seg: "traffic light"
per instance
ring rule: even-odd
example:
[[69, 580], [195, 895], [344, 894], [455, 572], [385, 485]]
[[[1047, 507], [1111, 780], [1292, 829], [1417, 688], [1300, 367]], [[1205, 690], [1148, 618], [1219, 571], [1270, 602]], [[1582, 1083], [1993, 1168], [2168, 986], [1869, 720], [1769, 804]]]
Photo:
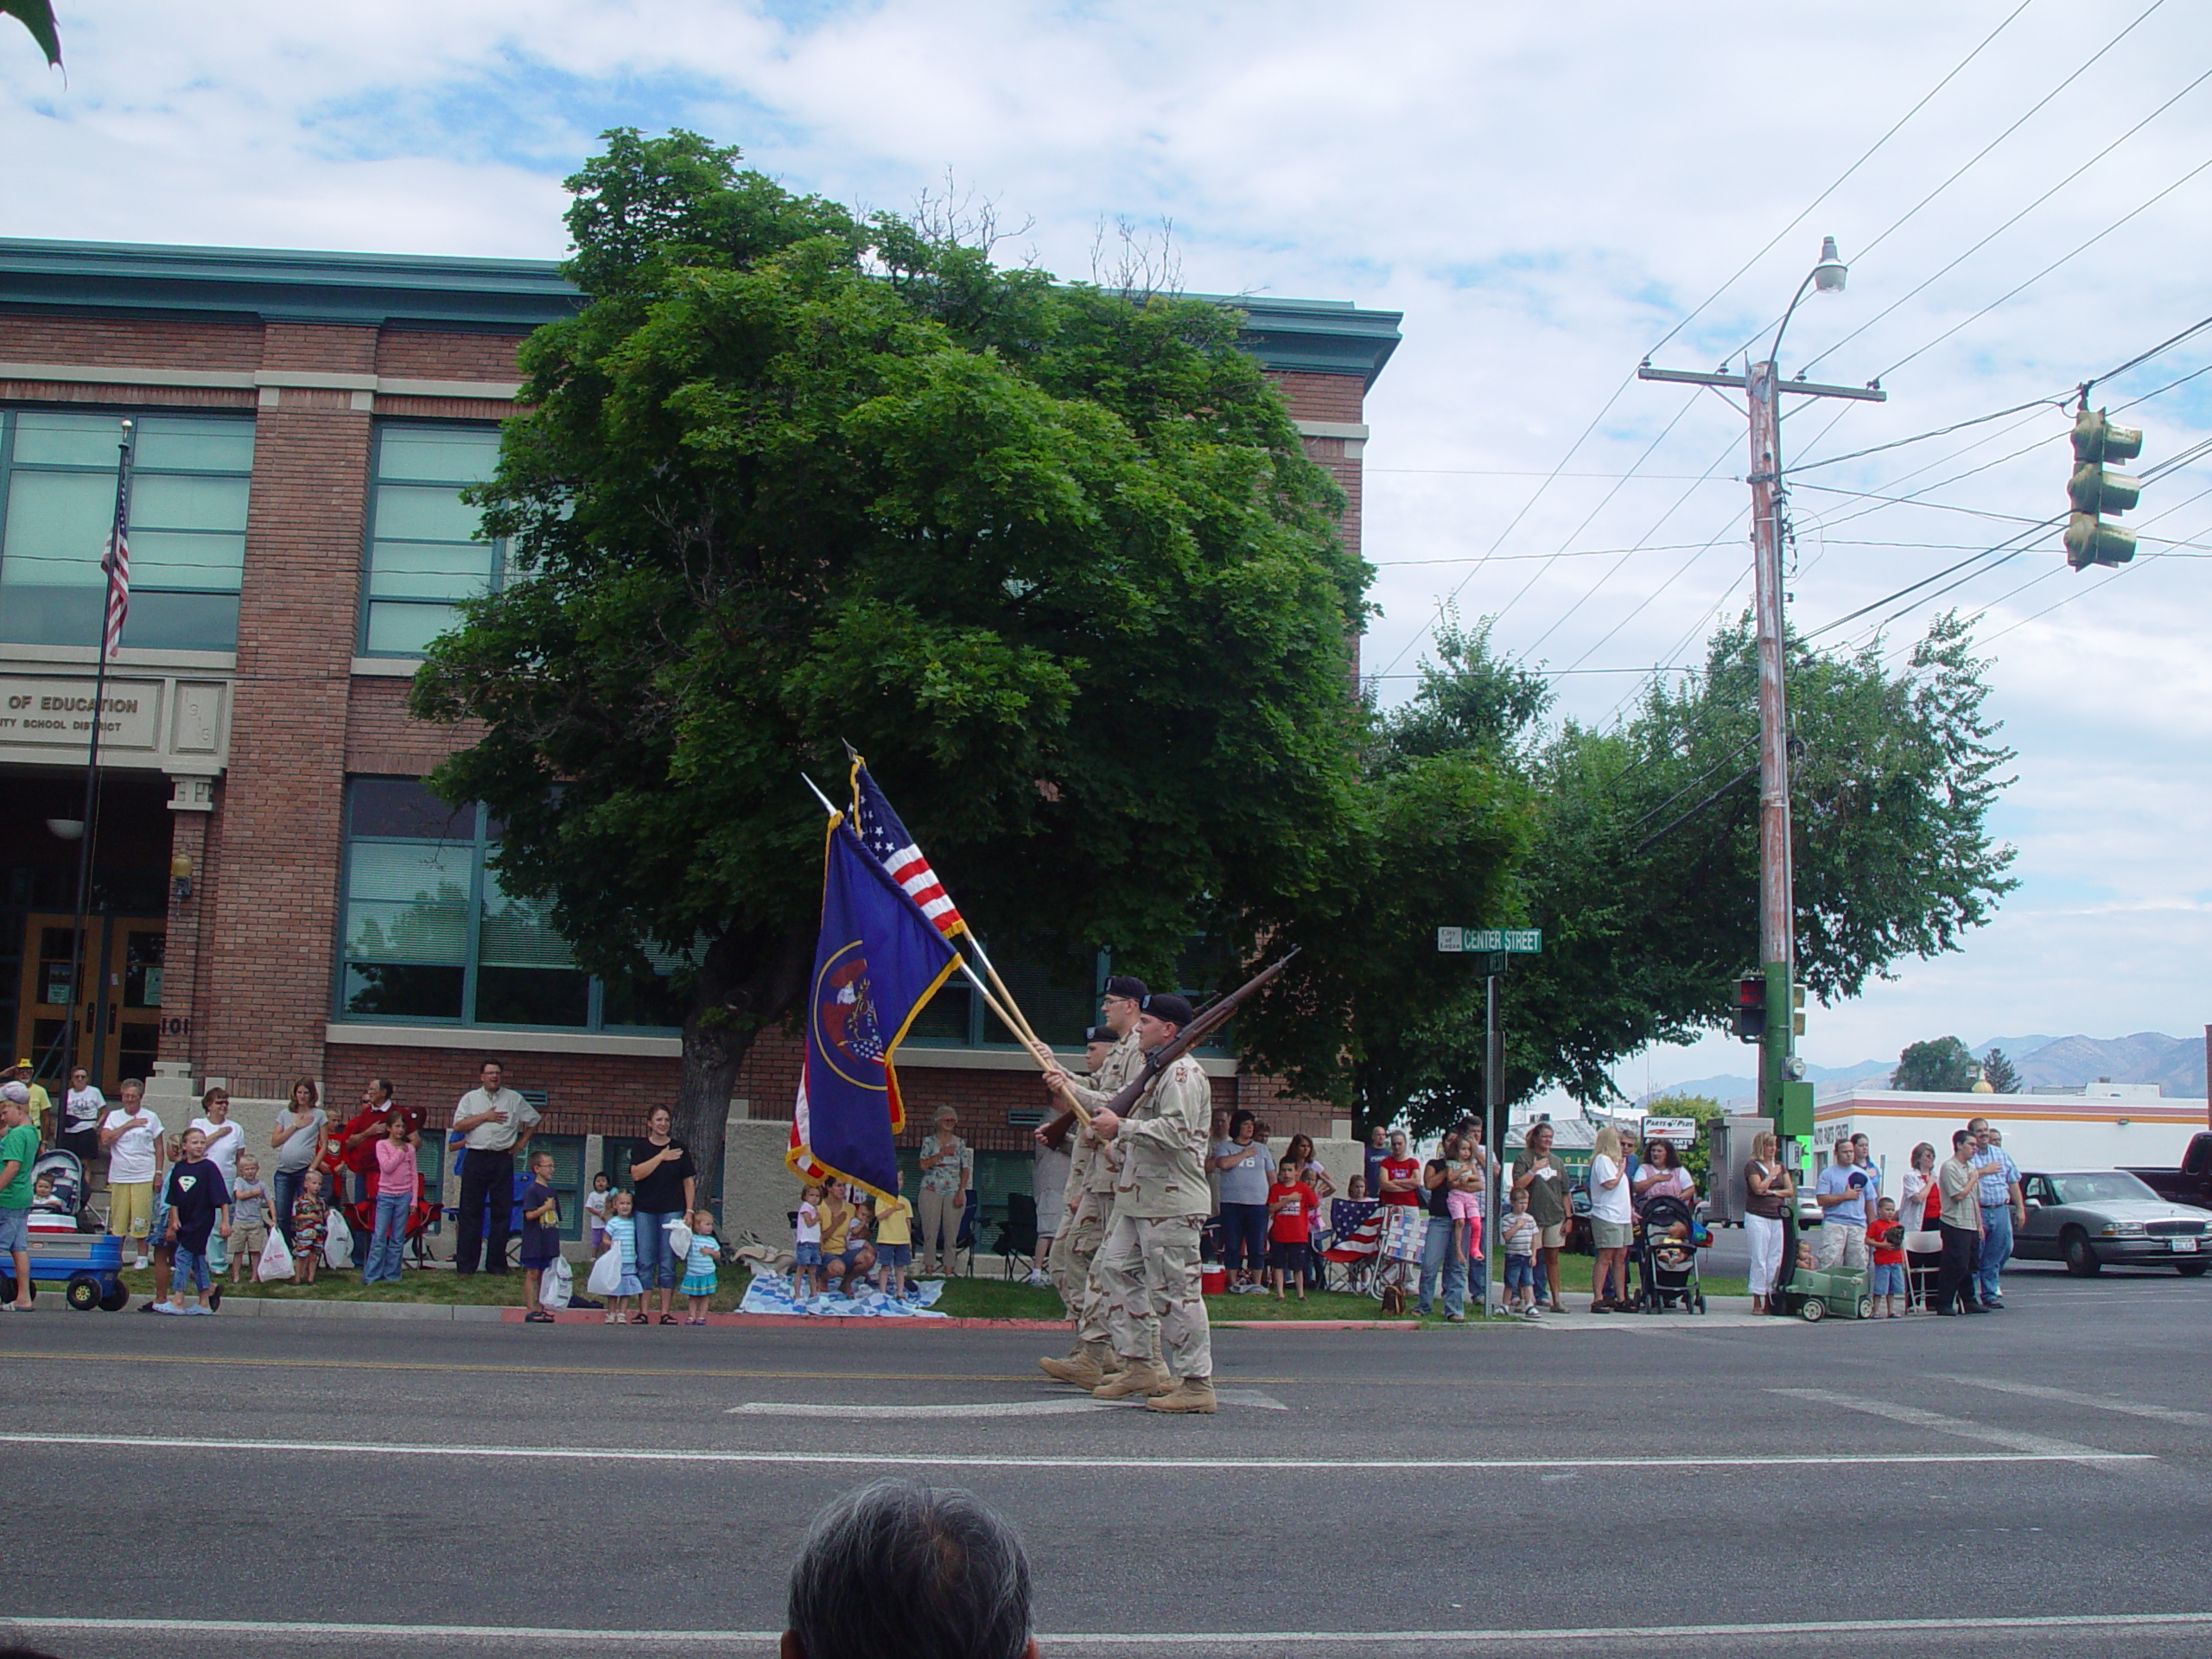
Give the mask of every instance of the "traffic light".
[[1791, 987], [1792, 1033], [1793, 1037], [1803, 1037], [1806, 1033], [1806, 1016], [1803, 1011], [1806, 1006], [1807, 988], [1803, 983], [1793, 983]]
[[2142, 430], [2112, 425], [2104, 410], [2091, 411], [2084, 406], [2078, 411], [2071, 438], [2076, 465], [2068, 487], [2073, 510], [2063, 538], [2069, 565], [2078, 570], [2092, 564], [2115, 566], [2132, 561], [2137, 547], [2133, 531], [2103, 521], [2103, 515], [2132, 509], [2139, 499], [2142, 481], [2133, 475], [2107, 469], [2107, 462], [2132, 460], [2141, 454]]
[[1734, 1034], [1744, 1043], [1758, 1043], [1765, 1033], [1767, 988], [1764, 976], [1740, 977], [1737, 982], [1732, 1026]]

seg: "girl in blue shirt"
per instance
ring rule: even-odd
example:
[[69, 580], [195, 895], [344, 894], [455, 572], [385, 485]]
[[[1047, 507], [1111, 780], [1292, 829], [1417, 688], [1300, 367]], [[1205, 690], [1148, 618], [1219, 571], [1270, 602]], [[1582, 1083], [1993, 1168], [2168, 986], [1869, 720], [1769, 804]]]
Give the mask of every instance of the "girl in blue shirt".
[[610, 1300], [605, 1322], [612, 1325], [624, 1322], [626, 1303], [638, 1299], [639, 1309], [630, 1315], [630, 1323], [646, 1324], [650, 1319], [642, 1308], [643, 1288], [637, 1273], [636, 1226], [632, 1194], [625, 1190], [613, 1194], [606, 1230], [608, 1244], [620, 1252], [621, 1279]]
[[689, 1300], [688, 1325], [706, 1325], [709, 1304], [717, 1287], [716, 1266], [720, 1248], [714, 1233], [715, 1220], [711, 1211], [702, 1208], [688, 1217], [693, 1240], [686, 1258], [681, 1291]]

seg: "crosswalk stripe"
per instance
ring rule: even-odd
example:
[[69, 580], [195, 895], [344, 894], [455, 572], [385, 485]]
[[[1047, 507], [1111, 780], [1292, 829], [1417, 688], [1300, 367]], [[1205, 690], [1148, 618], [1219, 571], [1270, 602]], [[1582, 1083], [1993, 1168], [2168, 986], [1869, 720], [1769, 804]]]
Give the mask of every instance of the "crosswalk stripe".
[[2196, 1427], [2212, 1426], [2212, 1414], [2174, 1408], [2080, 1393], [2051, 1387], [2001, 1380], [1944, 1374], [1929, 1374], [1934, 1379], [2022, 1396], [2075, 1405], [2150, 1420]]
[[1821, 1389], [1779, 1388], [1768, 1389], [1769, 1393], [1883, 1417], [1942, 1433], [2053, 1459], [2095, 1463], [2111, 1461], [2114, 1454], [2074, 1442], [1979, 1423], [1887, 1401], [1873, 1400]]

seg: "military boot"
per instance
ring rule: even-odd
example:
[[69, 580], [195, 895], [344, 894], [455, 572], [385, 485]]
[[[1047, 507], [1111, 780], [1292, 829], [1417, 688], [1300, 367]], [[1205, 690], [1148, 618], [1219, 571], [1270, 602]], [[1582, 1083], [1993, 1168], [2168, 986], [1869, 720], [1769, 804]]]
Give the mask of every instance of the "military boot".
[[1093, 1397], [1103, 1400], [1117, 1400], [1135, 1396], [1163, 1395], [1175, 1391], [1174, 1379], [1147, 1359], [1124, 1357], [1124, 1368], [1119, 1374], [1091, 1389]]
[[1173, 1392], [1147, 1399], [1146, 1406], [1148, 1410], [1164, 1413], [1213, 1414], [1217, 1411], [1217, 1398], [1210, 1377], [1186, 1377], [1180, 1380]]
[[1110, 1350], [1105, 1343], [1089, 1342], [1079, 1344], [1075, 1354], [1065, 1358], [1044, 1358], [1039, 1362], [1041, 1370], [1052, 1379], [1088, 1389], [1095, 1389], [1106, 1379], [1104, 1362], [1111, 1357]]

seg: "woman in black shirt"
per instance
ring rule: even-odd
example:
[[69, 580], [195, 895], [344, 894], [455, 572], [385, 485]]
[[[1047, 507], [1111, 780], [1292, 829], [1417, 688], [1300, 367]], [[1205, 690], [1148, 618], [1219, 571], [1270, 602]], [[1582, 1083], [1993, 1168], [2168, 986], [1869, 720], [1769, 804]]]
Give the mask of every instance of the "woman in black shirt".
[[671, 1115], [666, 1107], [656, 1107], [649, 1113], [647, 1137], [633, 1145], [629, 1171], [633, 1190], [638, 1274], [643, 1290], [632, 1323], [652, 1322], [645, 1302], [657, 1285], [659, 1290], [659, 1324], [677, 1325], [672, 1306], [680, 1265], [674, 1261], [664, 1227], [671, 1220], [688, 1217], [696, 1203], [696, 1167], [688, 1149], [671, 1138]]

